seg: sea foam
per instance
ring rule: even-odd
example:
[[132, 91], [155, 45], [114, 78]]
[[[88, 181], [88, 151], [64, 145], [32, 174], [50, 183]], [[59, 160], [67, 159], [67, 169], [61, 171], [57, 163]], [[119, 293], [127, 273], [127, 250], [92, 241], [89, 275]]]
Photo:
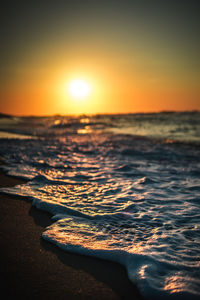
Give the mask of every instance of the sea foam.
[[[60, 117], [60, 124], [54, 118], [34, 119], [34, 132], [31, 118], [24, 120], [26, 134], [34, 135], [37, 139], [17, 140], [1, 140], [1, 154], [7, 162], [6, 166], [1, 166], [8, 174], [28, 179], [28, 183], [10, 188], [2, 188], [1, 192], [24, 197], [29, 200], [39, 209], [47, 211], [52, 214], [52, 225], [46, 228], [42, 235], [44, 239], [55, 244], [64, 250], [114, 261], [124, 266], [131, 281], [138, 286], [141, 293], [148, 299], [198, 299], [200, 295], [200, 267], [199, 263], [200, 251], [200, 188], [199, 172], [200, 162], [200, 148], [198, 142], [198, 134], [191, 128], [198, 127], [200, 123], [199, 114], [172, 114], [112, 116], [100, 116], [92, 117], [84, 124], [80, 117], [76, 119]], [[183, 120], [187, 120], [188, 131], [184, 137], [182, 127], [178, 128]], [[132, 128], [134, 134], [127, 134], [126, 130], [118, 132], [118, 128]], [[90, 125], [90, 131], [81, 134], [78, 130]], [[23, 117], [19, 127], [14, 129], [23, 133]], [[156, 123], [158, 128], [154, 135], [153, 129]], [[142, 127], [140, 134], [136, 136], [140, 127]], [[193, 132], [192, 137], [188, 132]], [[146, 133], [142, 137], [141, 132]]]

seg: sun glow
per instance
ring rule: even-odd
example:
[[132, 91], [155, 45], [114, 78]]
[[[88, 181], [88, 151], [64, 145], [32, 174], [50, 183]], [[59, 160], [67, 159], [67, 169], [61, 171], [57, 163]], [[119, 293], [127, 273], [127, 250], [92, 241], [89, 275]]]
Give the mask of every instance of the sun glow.
[[84, 80], [80, 79], [75, 79], [69, 83], [68, 89], [69, 93], [73, 98], [78, 99], [85, 99], [91, 92], [91, 87], [89, 83]]

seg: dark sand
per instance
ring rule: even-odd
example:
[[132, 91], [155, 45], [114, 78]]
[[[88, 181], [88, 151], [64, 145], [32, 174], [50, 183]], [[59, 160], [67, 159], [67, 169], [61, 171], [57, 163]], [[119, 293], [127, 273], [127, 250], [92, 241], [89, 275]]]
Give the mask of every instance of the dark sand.
[[[1, 295], [6, 299], [73, 299], [142, 299], [137, 290], [128, 278], [125, 269], [120, 265], [98, 259], [68, 253], [45, 241], [41, 237], [44, 228], [52, 223], [50, 215], [31, 206], [31, 203], [21, 198], [0, 194], [0, 235]], [[0, 172], [0, 186], [11, 186], [25, 182], [22, 180], [7, 176]]]

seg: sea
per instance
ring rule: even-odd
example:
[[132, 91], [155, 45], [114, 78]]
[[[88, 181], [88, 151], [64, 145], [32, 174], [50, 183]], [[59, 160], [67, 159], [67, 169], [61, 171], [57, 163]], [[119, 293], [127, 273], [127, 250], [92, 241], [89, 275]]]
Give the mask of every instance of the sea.
[[145, 299], [200, 299], [200, 111], [191, 112], [172, 112], [129, 114], [69, 116], [29, 117], [0, 116], [0, 156], [3, 163], [0, 168], [9, 175], [27, 179], [27, 183], [7, 188], [1, 188], [1, 193], [22, 197], [39, 209], [49, 212], [52, 216], [52, 225], [44, 229], [42, 237], [47, 241], [55, 244], [63, 250], [116, 262], [124, 266], [128, 277], [138, 288]]

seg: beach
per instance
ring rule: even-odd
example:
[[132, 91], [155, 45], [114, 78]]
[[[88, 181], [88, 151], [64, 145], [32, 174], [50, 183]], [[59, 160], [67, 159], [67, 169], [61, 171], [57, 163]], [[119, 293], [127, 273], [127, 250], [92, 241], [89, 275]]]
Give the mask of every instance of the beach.
[[[125, 269], [118, 264], [98, 259], [65, 252], [52, 244], [47, 242], [40, 237], [45, 227], [51, 224], [51, 215], [32, 206], [30, 202], [24, 200], [24, 198], [2, 194], [0, 194], [0, 205], [1, 221], [0, 232], [1, 253], [0, 257], [1, 261], [1, 293], [7, 299], [91, 299], [142, 299], [137, 289], [129, 280]], [[0, 171], [0, 187], [7, 187], [25, 183], [23, 180], [8, 176]]]
[[133, 114], [108, 116], [103, 115], [84, 118], [80, 116], [75, 117], [63, 116], [8, 118], [0, 123], [2, 130], [15, 135], [1, 138], [0, 158], [2, 162], [0, 203], [1, 219], [1, 269], [3, 289], [11, 298], [52, 299], [141, 299], [140, 295], [147, 299], [199, 299], [200, 291], [199, 251], [200, 247], [199, 181], [200, 157], [200, 113], [183, 113]]

